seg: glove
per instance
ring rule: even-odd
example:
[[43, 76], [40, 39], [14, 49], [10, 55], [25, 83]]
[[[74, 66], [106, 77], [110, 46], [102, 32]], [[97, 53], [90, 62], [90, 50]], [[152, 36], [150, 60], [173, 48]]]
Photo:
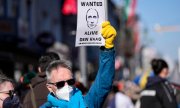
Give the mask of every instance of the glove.
[[109, 49], [114, 47], [114, 43], [113, 42], [115, 38], [117, 33], [116, 32], [116, 31], [113, 26], [111, 26], [109, 21], [104, 22], [102, 24], [102, 28], [101, 33], [103, 37], [105, 40], [105, 48]]

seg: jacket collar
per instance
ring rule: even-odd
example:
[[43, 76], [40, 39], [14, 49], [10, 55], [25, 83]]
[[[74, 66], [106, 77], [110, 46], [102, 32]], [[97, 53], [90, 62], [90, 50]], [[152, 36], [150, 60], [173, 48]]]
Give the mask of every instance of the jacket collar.
[[148, 77], [148, 81], [146, 87], [149, 87], [153, 85], [161, 82], [165, 82], [167, 80], [158, 76], [151, 76], [153, 77]]

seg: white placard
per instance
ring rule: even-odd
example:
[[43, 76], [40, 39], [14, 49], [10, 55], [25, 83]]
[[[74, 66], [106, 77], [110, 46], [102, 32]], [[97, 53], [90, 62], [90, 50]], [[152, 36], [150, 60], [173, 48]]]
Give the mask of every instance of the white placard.
[[103, 37], [101, 35], [102, 23], [103, 22], [105, 21], [105, 5], [104, 0], [78, 0], [78, 6], [77, 27], [76, 38], [76, 42], [75, 46], [103, 46], [105, 45], [105, 41]]

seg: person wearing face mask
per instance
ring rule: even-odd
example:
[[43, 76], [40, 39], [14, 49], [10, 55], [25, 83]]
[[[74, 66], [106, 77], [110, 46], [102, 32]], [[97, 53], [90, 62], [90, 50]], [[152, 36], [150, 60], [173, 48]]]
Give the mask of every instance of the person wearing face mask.
[[9, 78], [3, 74], [1, 72], [0, 74], [0, 108], [21, 108], [21, 105], [19, 99], [15, 94], [14, 92], [14, 88], [13, 81]]
[[102, 46], [100, 49], [99, 69], [96, 78], [94, 82], [85, 96], [82, 95], [81, 91], [74, 86], [75, 80], [74, 80], [72, 72], [71, 67], [66, 61], [61, 60], [57, 60], [50, 63], [46, 70], [47, 80], [47, 88], [48, 88], [50, 92], [47, 97], [48, 98], [46, 103], [39, 108], [102, 108], [103, 103], [106, 97], [111, 89], [115, 71], [115, 53], [113, 41], [115, 39], [116, 35], [116, 30], [109, 24], [111, 23], [107, 21], [102, 24], [102, 29], [101, 33], [105, 40], [105, 46]]
[[153, 59], [151, 62], [151, 66], [153, 71], [155, 75], [151, 77], [148, 78], [147, 84], [145, 89], [141, 92], [141, 96], [139, 105], [136, 106], [139, 106], [141, 108], [178, 108], [176, 100], [175, 91], [175, 90], [171, 84], [170, 84], [166, 78], [167, 78], [168, 72], [168, 64], [162, 59]]

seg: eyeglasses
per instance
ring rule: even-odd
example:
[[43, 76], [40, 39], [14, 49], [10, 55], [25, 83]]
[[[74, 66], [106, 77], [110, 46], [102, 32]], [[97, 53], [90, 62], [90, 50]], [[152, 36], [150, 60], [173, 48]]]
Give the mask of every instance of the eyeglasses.
[[62, 81], [61, 81], [54, 83], [49, 82], [48, 84], [50, 84], [55, 85], [58, 89], [64, 87], [66, 81], [68, 85], [74, 85], [75, 84], [75, 80], [73, 79], [68, 79], [70, 80]]
[[7, 91], [0, 91], [0, 93], [4, 93], [9, 95], [11, 99], [12, 97], [13, 99], [13, 97], [15, 93], [15, 91], [14, 90], [11, 90]]

